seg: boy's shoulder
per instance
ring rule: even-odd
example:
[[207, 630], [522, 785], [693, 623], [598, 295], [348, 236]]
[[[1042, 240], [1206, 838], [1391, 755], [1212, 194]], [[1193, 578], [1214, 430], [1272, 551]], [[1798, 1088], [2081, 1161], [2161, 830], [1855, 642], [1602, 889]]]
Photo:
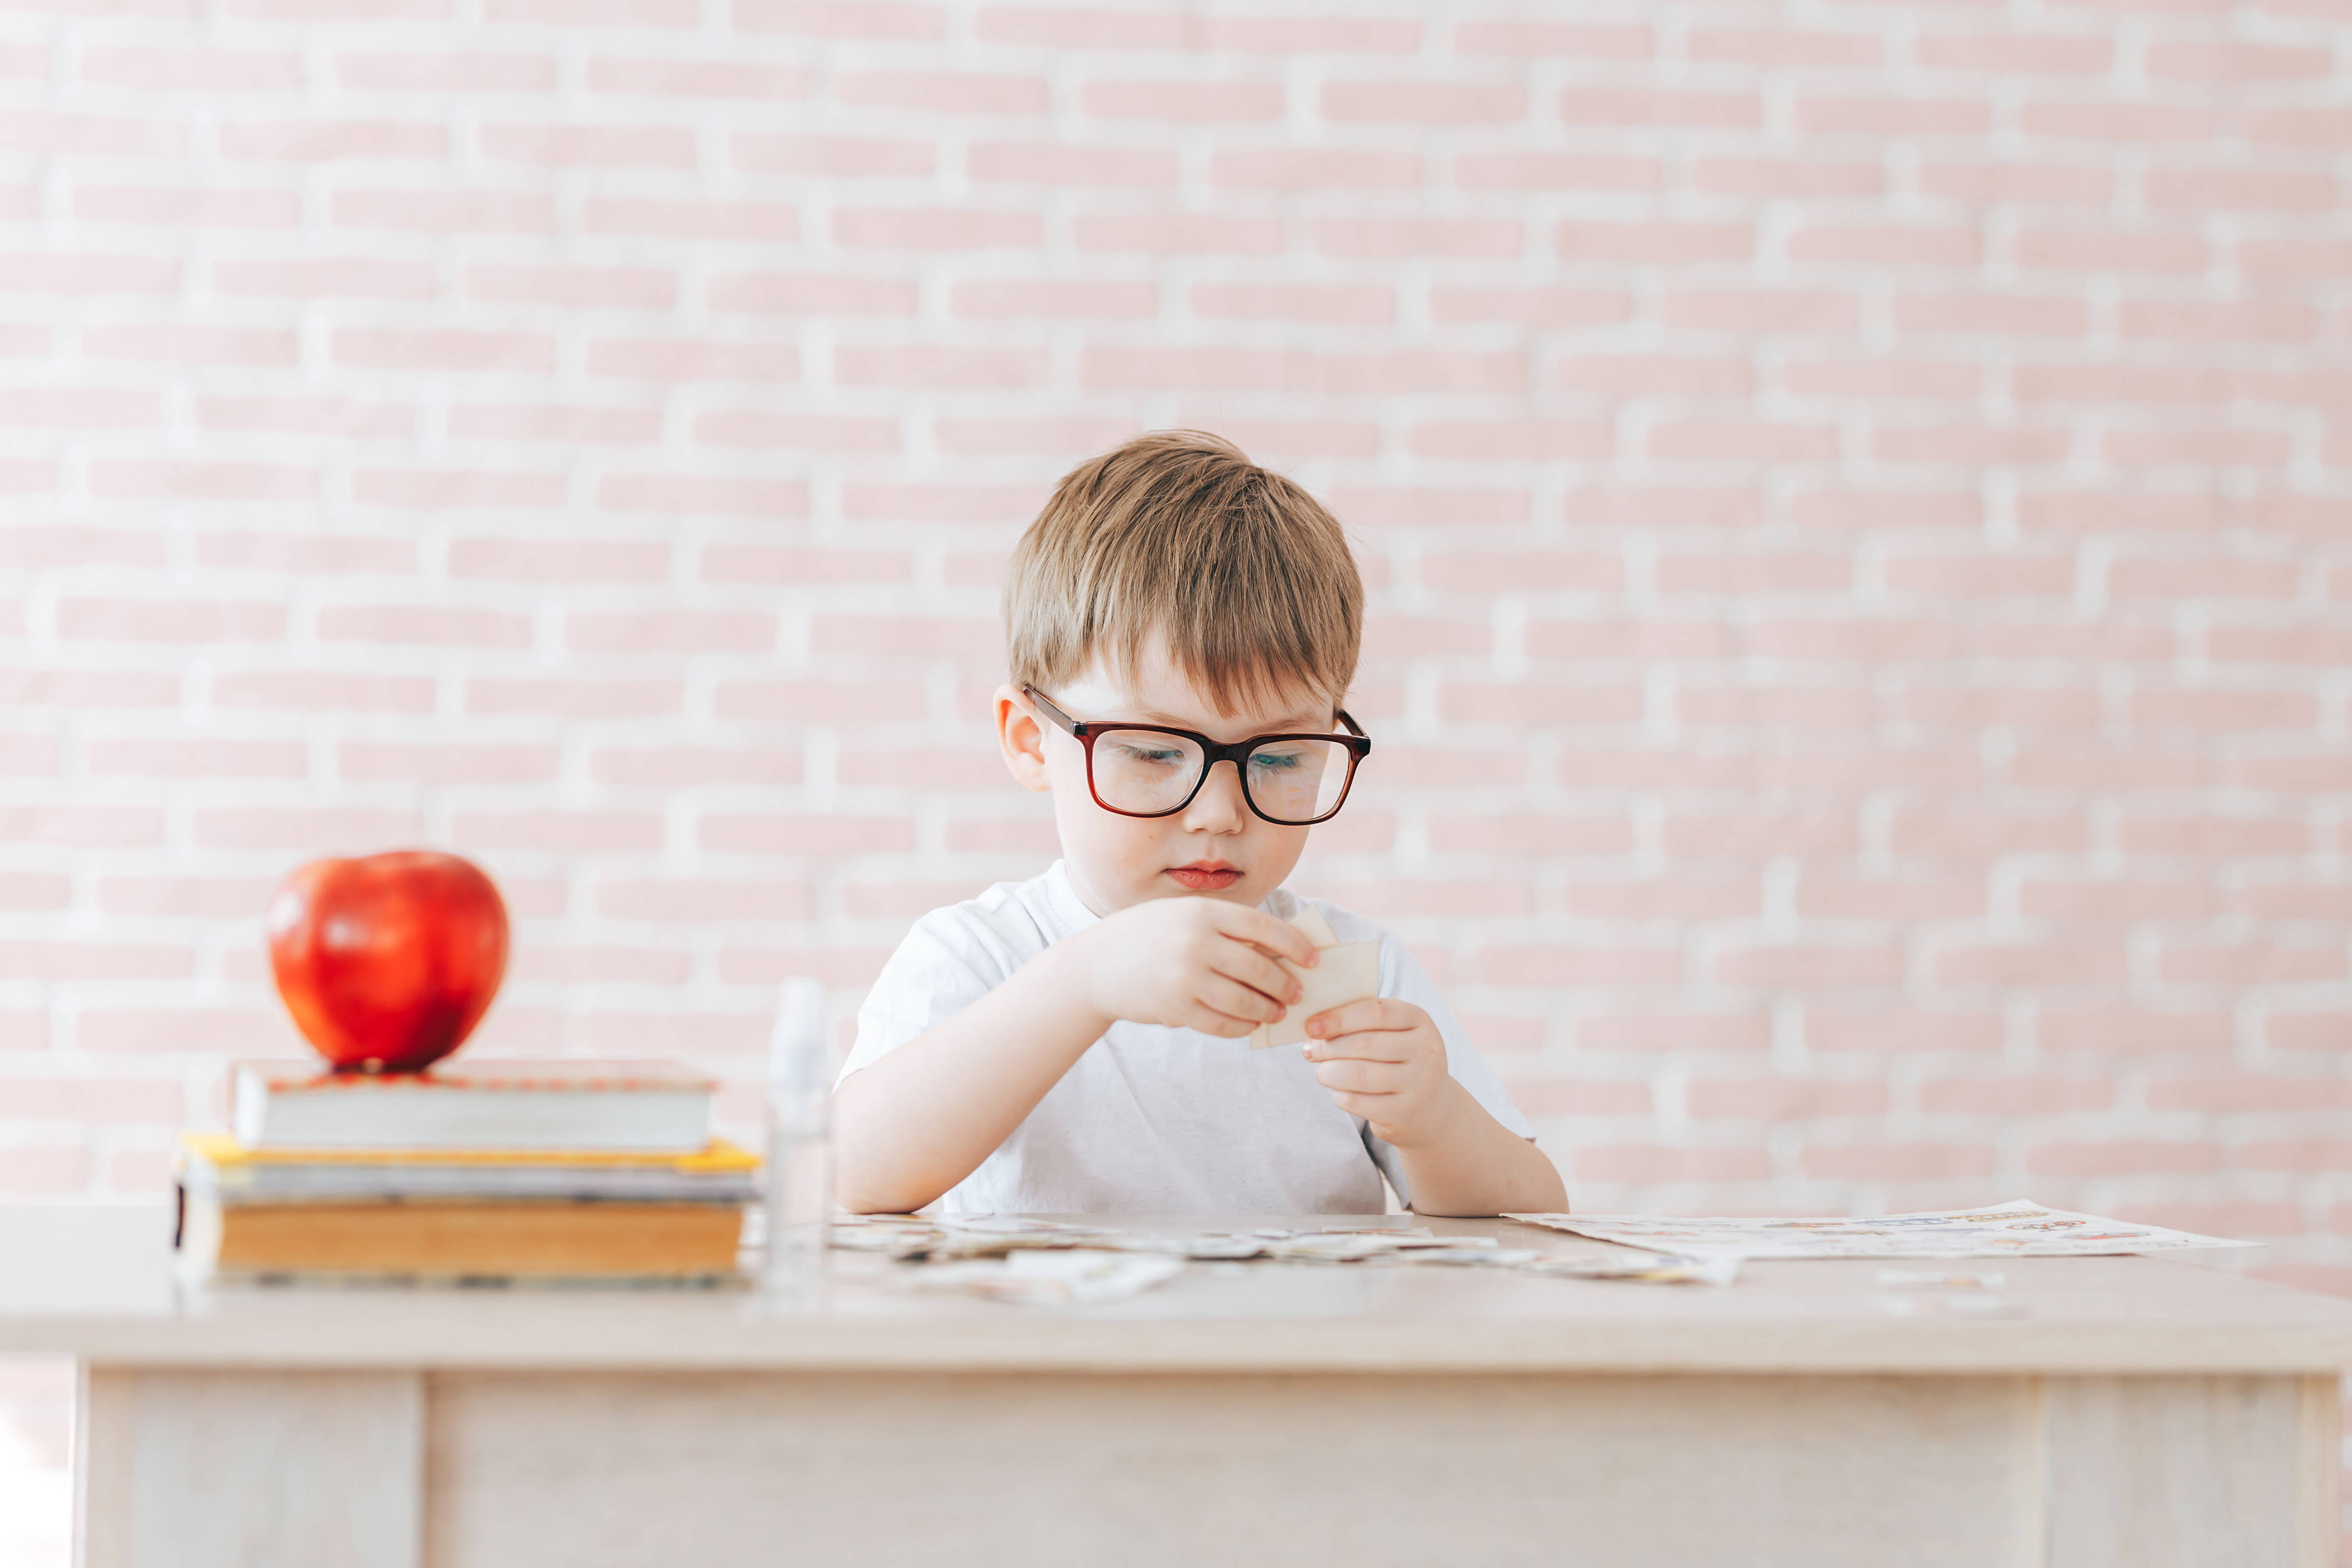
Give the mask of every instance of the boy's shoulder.
[[918, 920], [909, 937], [924, 937], [959, 949], [977, 945], [1017, 958], [1033, 955], [1091, 919], [1069, 886], [1062, 862], [1057, 861], [1045, 871], [1024, 881], [996, 883], [964, 900], [934, 909]]

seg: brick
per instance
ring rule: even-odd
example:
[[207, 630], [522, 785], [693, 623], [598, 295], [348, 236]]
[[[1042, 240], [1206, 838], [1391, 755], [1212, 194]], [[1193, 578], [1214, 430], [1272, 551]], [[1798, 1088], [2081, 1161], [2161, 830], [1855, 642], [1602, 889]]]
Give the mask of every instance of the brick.
[[490, 441], [546, 441], [614, 446], [651, 444], [661, 439], [662, 416], [658, 406], [603, 406], [574, 405], [530, 405], [474, 403], [451, 405], [446, 416], [446, 431], [452, 438]]
[[808, 273], [735, 273], [715, 275], [710, 281], [707, 301], [712, 310], [759, 313], [912, 317], [916, 311], [919, 292], [911, 280]]
[[1708, 977], [1717, 984], [1738, 987], [1888, 987], [1899, 983], [1905, 964], [1900, 951], [1882, 944], [1728, 944], [1715, 953], [1707, 966]]
[[320, 483], [316, 470], [299, 465], [249, 462], [206, 462], [166, 460], [93, 462], [88, 484], [92, 494], [108, 499], [170, 498], [180, 502], [205, 501], [228, 503], [306, 502], [316, 499]]
[[2153, 79], [2206, 83], [2237, 83], [2324, 79], [2335, 68], [2328, 49], [2207, 38], [2192, 43], [2150, 43], [2144, 56], [2144, 68]]
[[1684, 1182], [1717, 1183], [1761, 1180], [1771, 1173], [1771, 1160], [1764, 1150], [1749, 1148], [1678, 1148], [1666, 1145], [1581, 1145], [1566, 1156], [1576, 1178], [1585, 1181], [1612, 1181], [1654, 1184]]
[[435, 681], [425, 677], [260, 671], [221, 673], [211, 680], [210, 701], [224, 710], [279, 709], [301, 711], [331, 711], [427, 713], [435, 707]]
[[82, 748], [83, 766], [97, 776], [300, 778], [309, 773], [308, 752], [302, 744], [293, 742], [243, 742], [215, 740], [90, 740]]
[[416, 370], [441, 372], [493, 371], [543, 373], [553, 370], [554, 348], [552, 340], [541, 334], [460, 329], [420, 330], [343, 328], [332, 333], [332, 358], [337, 364], [354, 368]]
[[412, 300], [430, 298], [437, 287], [433, 268], [422, 264], [359, 257], [289, 260], [217, 260], [210, 267], [212, 291], [224, 296], [297, 299], [343, 298]]
[[301, 223], [301, 203], [294, 192], [276, 190], [223, 189], [190, 191], [168, 187], [82, 184], [74, 187], [71, 197], [74, 218], [84, 223], [131, 226], [246, 229], [264, 231], [294, 229]]
[[1631, 317], [1631, 298], [1618, 289], [1598, 289], [1523, 288], [1470, 289], [1433, 288], [1428, 304], [1433, 319], [1444, 322], [1477, 321], [1507, 321], [1530, 327], [1570, 327], [1613, 324]]
[[980, 142], [965, 149], [965, 175], [975, 183], [1048, 184], [1059, 187], [1100, 186], [1130, 191], [1174, 185], [1179, 167], [1174, 153], [1152, 150], [1075, 146], [1048, 142], [998, 143]]
[[[550, 92], [557, 86], [556, 62], [551, 55], [457, 50], [420, 50], [416, 51], [343, 51], [333, 55], [331, 68], [336, 85], [362, 91], [525, 93]], [[596, 72], [591, 63], [592, 86]]]
[[954, 285], [950, 294], [950, 309], [956, 316], [977, 319], [1042, 318], [1118, 320], [1148, 319], [1158, 313], [1158, 287], [1150, 282], [1063, 279], [965, 279]]
[[1999, 1015], [1990, 1013], [1908, 1011], [1900, 1013], [1843, 1011], [1809, 1005], [1802, 1026], [1809, 1048], [1817, 1053], [1959, 1052], [1984, 1053], [1997, 1051], [2002, 1044], [2003, 1026]]
[[311, 163], [350, 161], [445, 163], [450, 151], [447, 128], [438, 123], [397, 120], [276, 120], [220, 125], [215, 134], [224, 158], [268, 162]]
[[477, 265], [463, 269], [460, 289], [467, 298], [496, 302], [557, 305], [583, 309], [663, 310], [673, 304], [677, 291], [677, 278], [667, 269], [630, 267], [568, 267]]
[[801, 380], [802, 369], [797, 351], [790, 343], [674, 338], [597, 338], [587, 343], [586, 363], [589, 375], [670, 383], [712, 381], [787, 384]]
[[663, 821], [657, 816], [614, 811], [475, 812], [459, 812], [454, 816], [452, 840], [462, 850], [506, 849], [534, 850], [566, 854], [607, 854], [658, 850], [666, 837]]
[[61, 600], [55, 611], [58, 635], [71, 640], [190, 644], [278, 641], [286, 634], [286, 606], [272, 603], [88, 599]]
[[1995, 1152], [1990, 1145], [1905, 1142], [1815, 1144], [1808, 1147], [1799, 1161], [1801, 1170], [1810, 1178], [1866, 1181], [1927, 1181], [1967, 1178], [1981, 1181], [1995, 1171]]
[[692, 427], [693, 439], [700, 445], [731, 447], [751, 447], [767, 451], [803, 449], [845, 453], [893, 453], [902, 448], [902, 433], [897, 421], [881, 418], [856, 418], [806, 415], [781, 415], [746, 409], [717, 409], [696, 416]]
[[699, 513], [798, 519], [807, 511], [807, 485], [802, 480], [709, 478], [695, 475], [646, 473], [607, 475], [597, 488], [597, 505], [605, 510]]
[[416, 812], [387, 809], [275, 806], [260, 808], [200, 808], [194, 814], [193, 840], [202, 847], [282, 850], [314, 857], [323, 854], [367, 854], [414, 844], [423, 836], [422, 820]]
[[937, 38], [944, 34], [944, 22], [940, 10], [935, 5], [890, 0], [863, 0], [856, 6], [845, 7], [825, 0], [736, 0], [730, 10], [735, 26], [751, 34], [782, 34], [817, 38], [915, 40]]
[[835, 242], [852, 248], [966, 251], [1000, 248], [1034, 250], [1042, 247], [1044, 237], [1040, 217], [1035, 212], [965, 209], [846, 207], [835, 210], [831, 220]]
[[551, 780], [558, 774], [558, 749], [545, 745], [410, 745], [344, 741], [335, 749], [336, 773], [342, 778], [362, 781], [395, 781], [428, 785], [480, 783], [520, 783]]
[[2189, 232], [2025, 228], [2017, 233], [2011, 250], [2016, 265], [2026, 269], [2080, 273], [2130, 272], [2192, 274], [2203, 271], [2209, 264], [2209, 250], [2202, 237]]
[[2117, 1086], [2110, 1079], [2051, 1075], [2020, 1075], [2016, 1076], [1944, 1078], [1923, 1081], [1918, 1088], [1919, 1109], [1926, 1114], [1989, 1116], [2004, 1118], [2097, 1111], [2115, 1108]]
[[554, 200], [544, 193], [528, 191], [420, 190], [351, 188], [334, 191], [328, 205], [333, 226], [340, 228], [451, 235], [483, 233], [550, 234], [554, 228]]
[[1558, 105], [1560, 117], [1566, 125], [1700, 130], [1751, 130], [1761, 125], [1761, 100], [1752, 91], [1574, 86], [1565, 90]]
[[569, 719], [638, 718], [677, 714], [684, 707], [684, 689], [676, 679], [498, 679], [474, 675], [466, 682], [464, 702], [466, 712], [483, 715], [524, 715]]
[[2208, 1173], [2218, 1167], [2217, 1152], [2208, 1143], [2140, 1139], [2120, 1139], [2096, 1142], [2053, 1142], [2030, 1145], [2025, 1153], [2025, 1167], [2031, 1173], [2090, 1177], [2153, 1174], [2189, 1174]]
[[528, 647], [534, 642], [533, 624], [528, 616], [494, 611], [441, 607], [436, 605], [331, 605], [318, 610], [314, 628], [320, 640], [432, 647]]
[[1693, 188], [1705, 193], [1761, 200], [1801, 200], [1878, 195], [1885, 188], [1887, 177], [1881, 163], [1816, 155], [1799, 158], [1705, 156], [1693, 159], [1688, 178]]
[[2200, 942], [2168, 937], [2157, 954], [2156, 975], [2166, 984], [2237, 987], [2340, 981], [2347, 977], [2347, 959], [2341, 940], [2329, 946], [2299, 945], [2272, 940], [2260, 943]]
[[591, 773], [599, 782], [634, 787], [674, 788], [724, 784], [791, 786], [803, 781], [803, 759], [797, 752], [762, 749], [694, 747], [670, 747], [655, 750], [602, 748], [591, 758]]
[[678, 611], [641, 614], [575, 612], [567, 617], [564, 633], [566, 646], [588, 652], [631, 652], [763, 651], [772, 647], [776, 636], [774, 617], [764, 614]]
[[813, 902], [805, 887], [770, 881], [724, 881], [713, 879], [681, 879], [674, 880], [606, 882], [596, 889], [598, 911], [619, 920], [691, 924], [732, 921], [807, 920], [814, 912]]
[[1915, 47], [1915, 58], [1923, 68], [2001, 75], [2104, 75], [2111, 67], [2114, 47], [2107, 37], [2094, 36], [2031, 36], [1997, 32], [1965, 34], [1922, 33]]

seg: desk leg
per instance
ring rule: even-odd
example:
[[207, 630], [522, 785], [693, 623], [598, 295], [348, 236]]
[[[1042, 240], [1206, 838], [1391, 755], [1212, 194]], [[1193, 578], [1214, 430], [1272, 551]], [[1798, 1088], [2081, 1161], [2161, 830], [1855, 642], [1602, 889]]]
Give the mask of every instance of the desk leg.
[[217, 1372], [84, 1365], [76, 1434], [77, 1568], [420, 1568], [424, 1444], [423, 1379], [416, 1373]]
[[2336, 1561], [2337, 1475], [2341, 1466], [2337, 1380], [2333, 1377], [2053, 1377], [2044, 1385], [2045, 1561], [2053, 1568], [2200, 1568], [2219, 1564], [2291, 1563], [2296, 1568], [2331, 1568]]

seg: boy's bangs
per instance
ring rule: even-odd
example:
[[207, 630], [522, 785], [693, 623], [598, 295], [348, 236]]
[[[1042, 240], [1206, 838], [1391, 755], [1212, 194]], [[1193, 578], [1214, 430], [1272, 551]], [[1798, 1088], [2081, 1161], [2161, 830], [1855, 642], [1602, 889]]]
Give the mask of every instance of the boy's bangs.
[[1007, 578], [1006, 616], [1013, 677], [1046, 688], [1074, 679], [1098, 656], [1129, 679], [1161, 652], [1222, 716], [1341, 701], [1352, 679], [1360, 644], [1362, 589], [1353, 557], [1337, 521], [1296, 482], [1255, 466], [1228, 442], [1199, 432], [1168, 432], [1141, 437], [1069, 473], [1017, 549]]

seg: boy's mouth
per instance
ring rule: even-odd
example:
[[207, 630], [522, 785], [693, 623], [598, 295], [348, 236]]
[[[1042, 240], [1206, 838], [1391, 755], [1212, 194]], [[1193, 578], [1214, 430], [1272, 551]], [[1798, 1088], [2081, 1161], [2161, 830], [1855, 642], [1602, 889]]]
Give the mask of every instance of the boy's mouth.
[[1190, 890], [1221, 890], [1234, 885], [1244, 875], [1240, 869], [1222, 861], [1203, 861], [1170, 868], [1164, 873]]

